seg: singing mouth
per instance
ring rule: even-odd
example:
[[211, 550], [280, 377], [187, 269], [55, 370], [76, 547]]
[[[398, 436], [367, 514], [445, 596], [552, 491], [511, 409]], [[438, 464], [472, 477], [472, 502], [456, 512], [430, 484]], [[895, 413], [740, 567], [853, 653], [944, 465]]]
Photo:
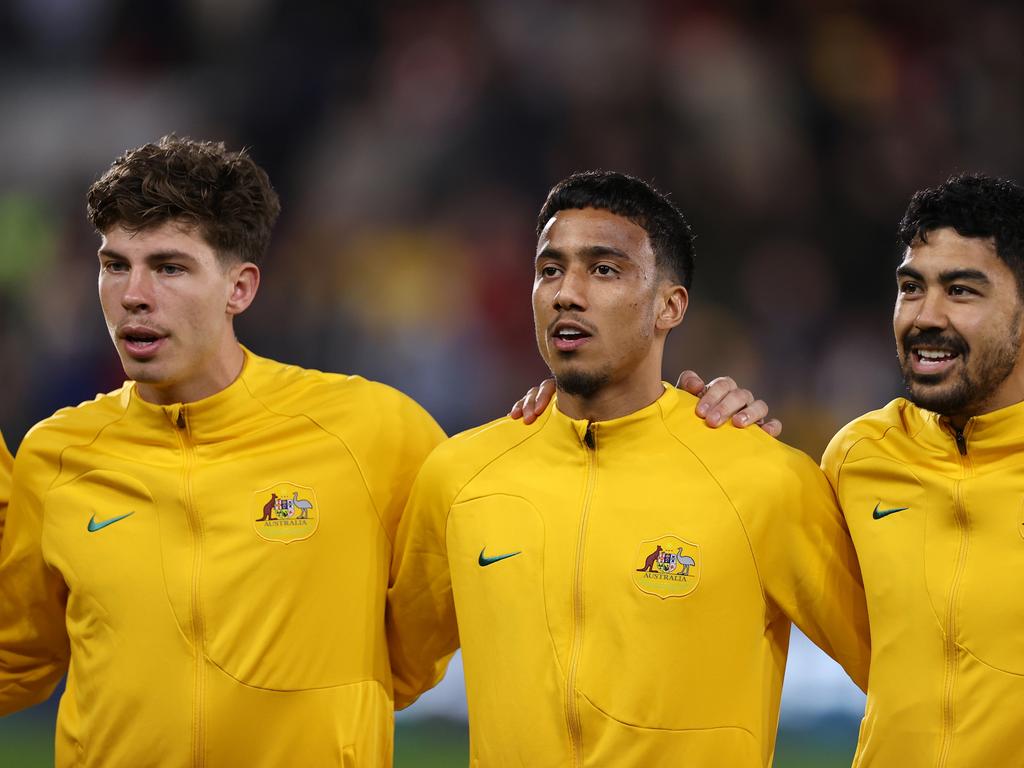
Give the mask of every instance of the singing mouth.
[[123, 340], [125, 348], [133, 357], [144, 358], [152, 355], [168, 336], [156, 330], [145, 326], [125, 326], [118, 331], [119, 338]]
[[554, 324], [550, 334], [556, 349], [560, 351], [572, 351], [587, 343], [593, 334], [579, 323], [566, 320], [560, 320]]

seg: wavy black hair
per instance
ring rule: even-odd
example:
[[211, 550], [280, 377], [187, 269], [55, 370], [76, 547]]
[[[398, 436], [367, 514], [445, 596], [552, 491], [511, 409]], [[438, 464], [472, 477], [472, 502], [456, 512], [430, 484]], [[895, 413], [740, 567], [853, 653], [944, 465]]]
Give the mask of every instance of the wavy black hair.
[[538, 237], [548, 222], [558, 211], [591, 208], [605, 210], [632, 221], [647, 232], [658, 267], [688, 290], [692, 283], [694, 267], [694, 234], [680, 210], [664, 195], [647, 182], [623, 173], [597, 170], [574, 173], [551, 189], [538, 217], [536, 230]]
[[963, 237], [990, 239], [994, 242], [996, 253], [1014, 273], [1020, 295], [1024, 298], [1024, 188], [1011, 181], [976, 173], [954, 175], [938, 186], [917, 191], [913, 196], [898, 228], [898, 241], [904, 248], [912, 246], [916, 241], [927, 242], [928, 234], [940, 228], [950, 227]]

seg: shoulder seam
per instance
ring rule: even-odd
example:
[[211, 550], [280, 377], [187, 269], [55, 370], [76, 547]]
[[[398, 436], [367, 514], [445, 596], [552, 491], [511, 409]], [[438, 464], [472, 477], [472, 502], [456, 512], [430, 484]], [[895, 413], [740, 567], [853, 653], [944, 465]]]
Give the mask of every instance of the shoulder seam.
[[481, 473], [512, 450], [521, 446], [538, 434], [546, 427], [549, 419], [546, 419], [544, 424], [540, 425], [537, 429], [529, 433], [506, 448], [486, 462], [475, 471], [463, 482], [459, 486], [452, 496], [451, 501], [445, 514], [444, 529], [445, 550], [447, 554], [447, 539], [448, 529], [451, 513], [455, 505], [460, 503], [459, 498], [468, 485]]
[[735, 517], [744, 535], [755, 570], [761, 592], [767, 625], [767, 614], [770, 603], [759, 563], [751, 541], [749, 532], [734, 502], [715, 474], [710, 469], [701, 457], [691, 448], [671, 429], [670, 429], [663, 418], [663, 423], [670, 436], [692, 455], [697, 462], [701, 465], [728, 501]]
[[246, 381], [242, 381], [246, 391], [268, 412], [284, 419], [302, 418], [315, 425], [318, 429], [334, 438], [351, 458], [359, 474], [360, 479], [366, 492], [381, 530], [393, 549], [394, 544], [384, 522], [375, 497], [366, 478], [362, 465], [354, 452], [343, 437], [327, 427], [314, 417], [304, 410], [293, 414], [284, 413], [273, 408], [260, 396], [255, 393]]
[[838, 486], [841, 481], [841, 474], [848, 462], [850, 453], [862, 442], [867, 440], [876, 441], [880, 441], [884, 439], [888, 432], [898, 427], [894, 424], [890, 424], [882, 431], [881, 435], [875, 437], [864, 435], [857, 437], [851, 444], [843, 454], [842, 459], [838, 462], [836, 472], [836, 481], [837, 487], [834, 491], [838, 497]]

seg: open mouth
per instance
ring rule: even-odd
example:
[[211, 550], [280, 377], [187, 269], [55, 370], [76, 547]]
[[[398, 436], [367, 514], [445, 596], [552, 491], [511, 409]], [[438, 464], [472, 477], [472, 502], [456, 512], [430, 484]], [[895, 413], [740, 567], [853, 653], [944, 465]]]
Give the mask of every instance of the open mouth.
[[913, 347], [910, 352], [912, 369], [917, 373], [928, 374], [941, 373], [950, 368], [960, 356], [959, 352], [954, 350], [931, 347]]
[[133, 357], [143, 359], [153, 356], [165, 340], [165, 336], [154, 330], [142, 327], [129, 327], [121, 330], [120, 336], [124, 343], [125, 350]]
[[561, 322], [556, 324], [551, 334], [551, 338], [556, 349], [563, 352], [575, 350], [587, 343], [592, 336], [592, 334], [577, 324], [568, 322]]

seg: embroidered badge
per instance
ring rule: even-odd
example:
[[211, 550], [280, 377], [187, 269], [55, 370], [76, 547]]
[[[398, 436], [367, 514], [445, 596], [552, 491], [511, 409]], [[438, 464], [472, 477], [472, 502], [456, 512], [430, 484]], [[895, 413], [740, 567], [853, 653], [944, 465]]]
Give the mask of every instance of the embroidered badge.
[[319, 519], [319, 510], [315, 494], [312, 488], [285, 482], [280, 482], [254, 493], [255, 501], [253, 506], [256, 516], [253, 524], [258, 535], [267, 540], [288, 543], [309, 538], [317, 530]]
[[636, 560], [637, 566], [632, 575], [633, 581], [641, 591], [661, 598], [680, 597], [690, 594], [697, 588], [703, 564], [700, 555], [699, 546], [675, 536], [667, 535], [656, 539], [642, 542], [637, 549]]

